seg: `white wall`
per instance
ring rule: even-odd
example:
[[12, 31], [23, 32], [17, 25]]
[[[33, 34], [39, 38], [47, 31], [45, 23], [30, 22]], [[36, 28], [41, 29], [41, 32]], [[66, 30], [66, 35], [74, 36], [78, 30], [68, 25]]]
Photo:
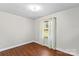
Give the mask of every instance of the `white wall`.
[[11, 14], [3, 12], [0, 12], [0, 50], [3, 49], [13, 46], [20, 44], [32, 42], [35, 38], [33, 37], [35, 37], [34, 34], [34, 21], [30, 19], [27, 18], [27, 19], [20, 16], [18, 16]]
[[36, 21], [35, 19], [35, 41], [41, 44], [42, 44], [41, 38], [40, 35], [41, 35], [40, 32], [40, 25], [41, 19], [37, 19]]
[[52, 16], [56, 16], [57, 18], [57, 48], [60, 50], [66, 51], [71, 53], [77, 55], [79, 54], [79, 46], [78, 48], [79, 42], [79, 6], [78, 8], [74, 8], [69, 10], [66, 10], [55, 14]]
[[[48, 17], [52, 17], [56, 16], [57, 18], [57, 41], [56, 39], [57, 43], [56, 46], [57, 44], [57, 49], [70, 53], [75, 55], [79, 55], [79, 45], [78, 47], [79, 43], [79, 7], [75, 8], [74, 8], [67, 10], [55, 13], [51, 15], [40, 18], [42, 20], [44, 18]], [[38, 30], [39, 32], [38, 28], [38, 24], [39, 22], [35, 24], [37, 25], [36, 28], [37, 26], [37, 31], [36, 29], [37, 32], [36, 33], [38, 34]], [[38, 39], [40, 38], [37, 38], [38, 36], [37, 34], [37, 36], [36, 39]], [[36, 22], [39, 20], [40, 19], [36, 20]]]

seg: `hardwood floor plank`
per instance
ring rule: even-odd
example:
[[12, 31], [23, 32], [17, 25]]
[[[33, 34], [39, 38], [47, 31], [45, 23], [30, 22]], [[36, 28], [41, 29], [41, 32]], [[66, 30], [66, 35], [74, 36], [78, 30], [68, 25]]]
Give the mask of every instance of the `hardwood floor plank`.
[[0, 56], [73, 56], [71, 55], [57, 50], [51, 49], [50, 49], [47, 47], [41, 45], [34, 42], [27, 44], [14, 48], [10, 49], [0, 52]]

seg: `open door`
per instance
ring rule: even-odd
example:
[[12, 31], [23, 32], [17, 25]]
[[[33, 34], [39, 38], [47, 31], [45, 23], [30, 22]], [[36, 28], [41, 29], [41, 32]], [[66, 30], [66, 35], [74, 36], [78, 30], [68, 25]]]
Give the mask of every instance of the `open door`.
[[51, 17], [51, 18], [44, 19], [40, 24], [41, 25], [41, 29], [40, 33], [41, 31], [42, 42], [44, 45], [50, 47], [48, 48], [52, 48], [55, 49], [56, 47], [56, 19]]

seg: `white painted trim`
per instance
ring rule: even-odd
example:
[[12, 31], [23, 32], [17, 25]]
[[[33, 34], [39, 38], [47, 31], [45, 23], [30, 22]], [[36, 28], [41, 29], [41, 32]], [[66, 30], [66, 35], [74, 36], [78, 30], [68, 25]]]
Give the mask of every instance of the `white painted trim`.
[[[57, 50], [70, 54], [75, 56], [79, 56], [79, 54], [76, 53], [76, 51], [74, 52], [70, 50], [71, 51], [64, 50], [66, 49], [56, 48], [56, 50]], [[35, 42], [44, 46], [46, 46], [40, 42], [36, 41], [33, 42]]]
[[74, 53], [76, 52], [67, 51], [63, 49], [59, 48], [56, 48], [56, 50], [57, 50], [70, 54], [75, 56], [79, 56], [79, 54]]
[[39, 44], [44, 46], [44, 44], [42, 44], [42, 43], [38, 41], [33, 41]]
[[10, 49], [20, 46], [26, 44], [33, 42], [34, 41], [30, 41], [30, 42], [21, 43], [17, 45], [12, 46], [5, 48], [0, 49], [0, 52]]
[[[0, 49], [0, 52], [10, 49], [23, 45], [30, 43], [35, 42], [44, 46], [43, 44], [37, 41], [29, 41], [31, 42], [27, 42], [16, 45], [9, 47]], [[60, 48], [56, 48], [56, 50], [57, 50], [70, 54], [75, 56], [79, 56], [79, 54], [73, 53], [75, 52], [70, 52]]]

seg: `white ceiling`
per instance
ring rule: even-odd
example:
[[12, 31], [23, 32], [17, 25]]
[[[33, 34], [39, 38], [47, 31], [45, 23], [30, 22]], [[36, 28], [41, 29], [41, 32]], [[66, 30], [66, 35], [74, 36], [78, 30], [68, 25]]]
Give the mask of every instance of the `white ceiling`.
[[[0, 3], [0, 11], [8, 12], [13, 14], [21, 16], [30, 18], [35, 19], [39, 18], [43, 16], [44, 16], [57, 12], [71, 8], [78, 7], [79, 5], [78, 3], [38, 3], [36, 4], [42, 7], [42, 10], [37, 12], [34, 12], [30, 10], [27, 8], [29, 4], [30, 5], [32, 3]], [[33, 2], [32, 4], [34, 4]]]

